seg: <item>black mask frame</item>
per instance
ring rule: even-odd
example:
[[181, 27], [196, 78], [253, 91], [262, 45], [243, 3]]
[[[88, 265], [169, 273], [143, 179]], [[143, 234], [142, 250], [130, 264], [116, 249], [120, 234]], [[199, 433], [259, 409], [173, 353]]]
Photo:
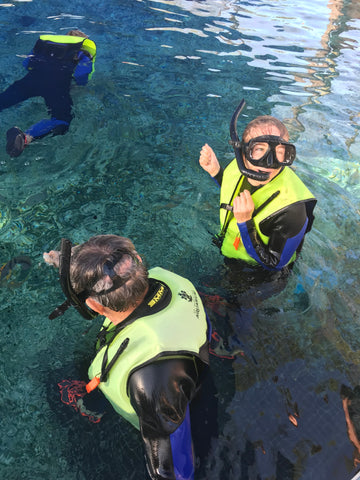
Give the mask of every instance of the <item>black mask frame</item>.
[[239, 139], [236, 126], [238, 118], [246, 103], [243, 98], [237, 107], [234, 112], [230, 122], [230, 137], [229, 144], [233, 146], [238, 167], [241, 173], [248, 178], [261, 182], [267, 181], [269, 179], [270, 173], [264, 172], [258, 172], [248, 169], [245, 165], [243, 160], [242, 149], [242, 143]]
[[[265, 168], [278, 169], [283, 167], [292, 165], [293, 162], [296, 156], [296, 147], [279, 136], [269, 135], [263, 135], [250, 139], [249, 142], [242, 142], [241, 145], [242, 152], [250, 163], [256, 167], [261, 167]], [[269, 149], [261, 158], [257, 159], [252, 158], [251, 153], [252, 147], [258, 143], [268, 143]], [[285, 148], [284, 161], [280, 162], [277, 157], [276, 152], [276, 147], [282, 144]]]

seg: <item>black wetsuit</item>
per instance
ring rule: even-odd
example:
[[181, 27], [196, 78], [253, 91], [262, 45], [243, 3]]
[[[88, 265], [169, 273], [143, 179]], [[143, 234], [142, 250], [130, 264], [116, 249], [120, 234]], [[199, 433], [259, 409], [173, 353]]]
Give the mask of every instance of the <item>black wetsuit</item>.
[[[281, 261], [288, 240], [297, 236], [304, 227], [305, 223], [309, 221], [307, 229], [307, 233], [310, 229], [314, 218], [312, 213], [313, 205], [309, 206], [304, 202], [298, 202], [284, 208], [278, 213], [265, 220], [261, 224], [261, 230], [263, 234], [269, 237], [269, 242], [266, 246], [262, 241], [257, 232], [255, 226], [254, 221], [251, 219], [246, 222], [246, 228], [254, 250], [261, 261], [262, 266], [269, 269], [276, 269]], [[254, 186], [250, 184], [246, 178], [245, 178], [240, 191], [248, 190], [251, 195], [262, 186]], [[217, 184], [221, 187], [223, 176], [223, 169], [221, 168], [219, 172], [214, 178]], [[304, 237], [296, 249], [296, 253], [299, 254], [302, 248]], [[227, 259], [227, 263], [240, 262], [237, 260]]]
[[[190, 410], [192, 401], [196, 396], [204, 379], [208, 374], [207, 364], [197, 356], [189, 354], [176, 355], [170, 353], [163, 359], [157, 359], [133, 372], [128, 379], [128, 393], [131, 404], [139, 419], [140, 432], [144, 443], [148, 472], [152, 480], [176, 480], [175, 467], [180, 471], [193, 471], [192, 437], [193, 415], [190, 422]], [[111, 342], [116, 334], [141, 317], [159, 312], [169, 304], [171, 297], [171, 292], [167, 284], [162, 284], [165, 288], [165, 292], [152, 311], [149, 306], [159, 288], [159, 281], [149, 278], [149, 289], [141, 305], [125, 320], [114, 328], [113, 336], [107, 338], [107, 329], [99, 331], [98, 338], [100, 345]], [[208, 358], [208, 342], [201, 347], [201, 357]], [[190, 480], [192, 476], [180, 476], [185, 480]]]
[[73, 77], [78, 85], [85, 85], [92, 70], [92, 61], [89, 55], [80, 49], [82, 44], [58, 45], [38, 40], [33, 50], [29, 56], [23, 63], [29, 71], [26, 76], [15, 82], [0, 94], [0, 111], [33, 97], [43, 97], [50, 115], [50, 119], [44, 119], [28, 128], [25, 133], [34, 138], [40, 138], [50, 133], [55, 134], [64, 134], [69, 128], [70, 123], [73, 117], [72, 110], [73, 103], [70, 94], [70, 88]]
[[141, 434], [144, 444], [147, 461], [147, 467], [152, 480], [175, 480], [171, 442], [170, 437], [185, 420], [189, 403], [194, 398], [199, 386], [199, 376], [195, 367], [195, 359], [175, 359], [156, 362], [146, 366], [133, 373], [129, 380], [129, 392], [131, 403], [139, 418]]
[[[285, 207], [278, 213], [262, 221], [260, 227], [263, 234], [269, 237], [269, 244], [264, 244], [257, 231], [253, 219], [238, 225], [242, 235], [244, 231], [251, 244], [252, 255], [258, 259], [260, 263], [253, 265], [240, 259], [224, 257], [226, 269], [220, 276], [206, 278], [207, 285], [216, 287], [220, 294], [236, 305], [253, 308], [266, 299], [284, 290], [295, 262], [279, 267], [279, 265], [284, 265], [284, 257], [291, 257], [293, 253], [299, 254], [303, 246], [304, 234], [296, 247], [290, 240], [301, 235], [306, 223], [305, 233], [311, 229], [314, 217], [312, 212], [316, 202], [316, 200], [309, 202], [298, 202]], [[246, 189], [252, 194], [262, 186], [252, 186], [245, 176], [240, 192]], [[218, 186], [222, 185], [224, 171], [221, 167], [219, 173], [213, 178]], [[218, 237], [214, 237], [214, 243], [221, 247]]]

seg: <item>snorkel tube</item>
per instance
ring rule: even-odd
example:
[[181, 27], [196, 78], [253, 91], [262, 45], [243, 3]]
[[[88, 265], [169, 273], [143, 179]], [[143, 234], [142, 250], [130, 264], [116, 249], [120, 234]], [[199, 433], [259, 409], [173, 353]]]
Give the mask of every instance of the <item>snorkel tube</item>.
[[230, 139], [229, 144], [233, 146], [238, 167], [241, 173], [245, 176], [251, 179], [262, 182], [268, 180], [269, 176], [269, 173], [261, 172], [257, 172], [246, 168], [243, 159], [241, 144], [237, 132], [236, 126], [238, 118], [246, 103], [243, 98], [240, 103], [234, 112], [230, 122]]
[[76, 308], [76, 309], [85, 319], [90, 320], [96, 317], [99, 314], [87, 307], [85, 301], [88, 296], [85, 291], [78, 294], [75, 293], [71, 285], [70, 278], [70, 273], [71, 253], [72, 243], [67, 239], [61, 239], [61, 246], [59, 268], [60, 283], [63, 292], [67, 299], [63, 304], [58, 307], [49, 315], [49, 319], [54, 319], [64, 314], [67, 309], [72, 306]]

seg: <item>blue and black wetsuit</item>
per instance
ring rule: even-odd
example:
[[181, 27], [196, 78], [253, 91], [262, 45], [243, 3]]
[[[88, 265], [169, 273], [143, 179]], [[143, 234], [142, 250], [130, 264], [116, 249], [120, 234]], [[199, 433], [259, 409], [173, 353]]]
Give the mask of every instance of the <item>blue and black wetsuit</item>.
[[[288, 264], [289, 260], [295, 253], [298, 255], [302, 249], [305, 233], [310, 231], [314, 218], [312, 212], [316, 202], [315, 198], [310, 201], [298, 201], [285, 206], [278, 211], [261, 222], [261, 233], [270, 239], [266, 245], [262, 240], [255, 226], [253, 219], [238, 225], [242, 237], [247, 240], [246, 249], [251, 257], [256, 260], [257, 264], [266, 270], [271, 271], [279, 270]], [[245, 177], [240, 189], [240, 193], [246, 189], [252, 195], [263, 186], [252, 186]], [[222, 168], [214, 178], [215, 182], [221, 187], [223, 182], [223, 177], [224, 171]]]
[[[253, 307], [266, 298], [278, 293], [286, 286], [288, 277], [294, 265], [294, 261], [301, 252], [306, 232], [310, 231], [314, 219], [313, 212], [316, 203], [316, 199], [310, 196], [308, 200], [293, 201], [275, 208], [270, 215], [264, 214], [262, 220], [256, 224], [254, 218], [242, 223], [236, 223], [226, 239], [226, 228], [222, 228], [223, 235], [215, 237], [214, 243], [220, 247], [223, 255], [226, 268], [219, 283], [219, 277], [206, 278], [206, 284], [210, 287], [214, 284], [224, 297], [228, 298], [232, 302], [243, 307]], [[273, 182], [279, 180], [278, 175], [267, 185], [254, 186], [250, 184], [247, 178], [243, 176], [239, 190], [233, 190], [233, 186], [227, 189], [233, 197], [246, 189], [250, 192], [251, 196], [259, 195], [263, 189], [273, 186]], [[226, 188], [229, 181], [229, 175], [224, 177], [226, 171], [222, 168], [213, 179], [222, 190]], [[235, 184], [239, 181], [240, 171], [234, 178], [230, 174], [230, 180]], [[235, 240], [238, 236], [240, 245], [238, 251]], [[227, 240], [227, 249], [224, 254], [224, 239]], [[275, 195], [282, 189], [277, 185]], [[235, 256], [241, 247], [241, 256]], [[234, 217], [231, 212], [230, 220], [234, 223]], [[264, 242], [262, 237], [267, 237], [268, 241]], [[230, 224], [224, 221], [225, 227]], [[264, 198], [268, 198], [269, 191]]]
[[[129, 394], [131, 402], [139, 418], [141, 435], [144, 443], [148, 470], [151, 478], [155, 480], [172, 480], [179, 479], [188, 480], [193, 479], [194, 472], [190, 415], [191, 402], [199, 388], [199, 371], [204, 367], [198, 363], [195, 368], [194, 358], [187, 359], [170, 359], [152, 363], [138, 370], [132, 374], [129, 380]], [[193, 424], [196, 418], [192, 415], [191, 419]], [[174, 472], [181, 472], [180, 477]]]
[[15, 82], [0, 94], [0, 111], [33, 97], [43, 97], [50, 115], [50, 119], [43, 119], [27, 129], [25, 133], [36, 139], [51, 133], [55, 135], [66, 133], [73, 117], [72, 110], [73, 103], [70, 94], [70, 88], [73, 77], [78, 85], [85, 85], [93, 70], [93, 59], [89, 52], [83, 49], [82, 44], [83, 39], [68, 43], [63, 43], [58, 40], [74, 39], [74, 37], [49, 35], [38, 40], [29, 56], [23, 63], [28, 72], [26, 76]]
[[[126, 319], [116, 325], [106, 318], [98, 336], [95, 356], [89, 368], [90, 386], [98, 377], [99, 388], [119, 414], [140, 430], [145, 451], [147, 469], [152, 480], [194, 480], [195, 461], [193, 446], [192, 429], [198, 437], [202, 421], [200, 417], [196, 422], [200, 389], [208, 375], [209, 353], [208, 349], [211, 332], [211, 328], [199, 296], [192, 284], [185, 279], [163, 269], [156, 268], [149, 270], [149, 289], [142, 302]], [[208, 408], [203, 404], [202, 411]]]

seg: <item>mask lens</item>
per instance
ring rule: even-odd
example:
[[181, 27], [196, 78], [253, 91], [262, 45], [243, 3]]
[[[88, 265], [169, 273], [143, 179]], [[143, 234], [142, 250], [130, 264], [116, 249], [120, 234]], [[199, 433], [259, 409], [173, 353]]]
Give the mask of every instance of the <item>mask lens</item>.
[[284, 163], [286, 160], [286, 146], [284, 145], [279, 145], [275, 147], [275, 151], [277, 160], [281, 163]]
[[268, 143], [262, 142], [257, 142], [250, 146], [250, 158], [253, 160], [259, 160], [261, 159], [270, 152], [270, 147]]
[[271, 136], [262, 136], [251, 140], [246, 144], [244, 144], [245, 150], [244, 150], [246, 158], [252, 163], [257, 166], [263, 167], [278, 168], [282, 166], [291, 165], [295, 159], [296, 153], [295, 146], [286, 142], [279, 137]]

